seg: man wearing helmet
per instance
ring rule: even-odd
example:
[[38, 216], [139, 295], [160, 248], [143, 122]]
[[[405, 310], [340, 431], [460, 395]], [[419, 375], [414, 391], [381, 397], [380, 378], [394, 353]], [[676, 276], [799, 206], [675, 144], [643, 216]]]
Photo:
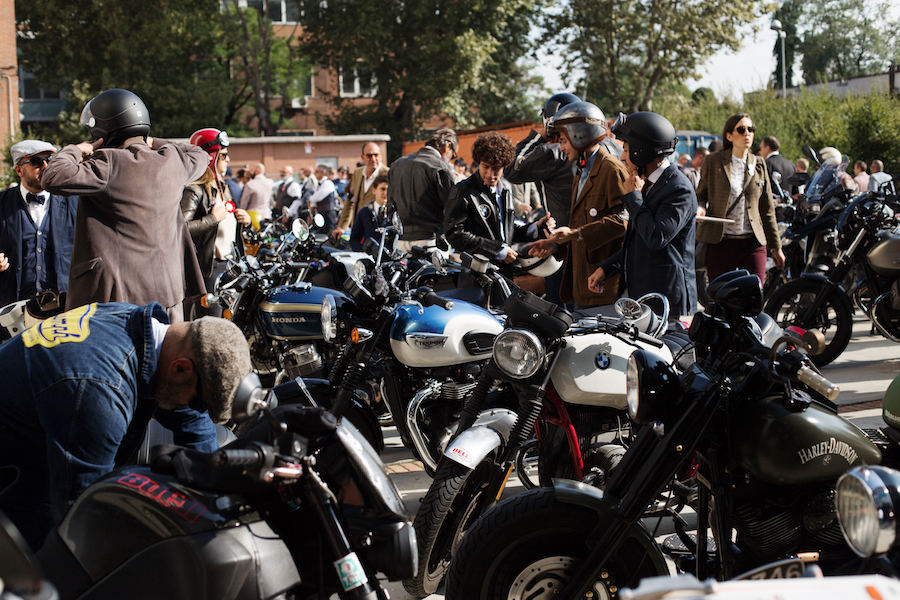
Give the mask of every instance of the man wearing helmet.
[[611, 155], [601, 142], [607, 132], [605, 116], [597, 106], [586, 102], [575, 102], [562, 107], [548, 123], [548, 129], [560, 133], [560, 146], [570, 161], [576, 163], [577, 169], [572, 189], [569, 225], [557, 228], [551, 237], [534, 243], [530, 251], [531, 255], [540, 257], [548, 255], [554, 250], [554, 244], [564, 244], [566, 252], [560, 294], [563, 301], [575, 303], [575, 308], [587, 314], [595, 314], [602, 311], [596, 307], [612, 304], [616, 298], [617, 275], [611, 285], [597, 293], [588, 289], [588, 278], [599, 263], [619, 250], [625, 234], [625, 223], [621, 198], [628, 191], [624, 185], [629, 176], [623, 164]]
[[548, 221], [549, 215], [529, 226], [516, 224], [510, 187], [501, 180], [505, 166], [513, 160], [513, 146], [508, 137], [500, 132], [488, 132], [478, 136], [473, 145], [473, 157], [478, 166], [475, 173], [455, 185], [450, 192], [444, 214], [444, 228], [448, 242], [458, 251], [481, 254], [496, 261], [508, 264], [514, 262], [518, 256], [511, 243], [538, 239], [542, 225]]
[[[558, 141], [558, 135], [547, 131], [547, 124], [560, 108], [581, 100], [571, 93], [559, 93], [549, 97], [540, 112], [545, 127], [542, 133], [532, 130], [526, 138], [519, 142], [515, 148], [515, 158], [506, 170], [506, 179], [512, 183], [517, 184], [532, 182], [536, 184], [543, 205], [554, 219], [558, 226], [568, 226], [575, 165], [562, 150]], [[562, 305], [562, 301], [559, 296], [559, 290], [562, 279], [562, 269], [545, 279], [546, 296], [549, 301]]]
[[671, 320], [677, 320], [680, 316], [694, 314], [697, 301], [694, 265], [695, 225], [697, 201], [693, 186], [680, 169], [668, 159], [675, 148], [675, 130], [669, 121], [660, 115], [650, 112], [641, 112], [626, 116], [621, 113], [611, 131], [624, 143], [623, 157], [630, 176], [625, 185], [627, 192], [622, 199], [630, 217], [623, 248], [602, 262], [589, 279], [588, 288], [599, 293], [607, 278], [618, 273], [622, 274], [618, 292], [627, 290], [630, 297], [638, 297], [651, 292], [661, 293], [669, 300]]
[[183, 187], [201, 177], [209, 162], [209, 155], [198, 146], [148, 138], [150, 123], [148, 110], [138, 96], [128, 90], [112, 89], [101, 93], [89, 102], [82, 112], [82, 123], [87, 126], [94, 141], [65, 146], [45, 169], [42, 178], [43, 187], [52, 193], [80, 195], [69, 281], [67, 309], [95, 302], [120, 301], [141, 304], [157, 301], [165, 307], [173, 323], [183, 319], [182, 300], [204, 294], [205, 287], [192, 242], [180, 210]]

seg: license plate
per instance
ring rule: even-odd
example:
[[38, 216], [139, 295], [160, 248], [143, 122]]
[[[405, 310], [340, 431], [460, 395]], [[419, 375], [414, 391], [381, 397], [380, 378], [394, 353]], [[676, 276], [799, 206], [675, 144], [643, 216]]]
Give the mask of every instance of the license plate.
[[792, 558], [767, 564], [758, 568], [742, 574], [734, 578], [734, 580], [755, 580], [796, 578], [802, 577], [805, 569], [804, 562], [799, 558]]

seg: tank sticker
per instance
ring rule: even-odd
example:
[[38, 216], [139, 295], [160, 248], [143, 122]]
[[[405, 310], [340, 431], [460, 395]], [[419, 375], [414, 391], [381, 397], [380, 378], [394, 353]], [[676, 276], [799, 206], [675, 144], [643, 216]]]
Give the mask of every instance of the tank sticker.
[[858, 461], [858, 455], [854, 448], [845, 442], [839, 441], [832, 437], [828, 440], [817, 443], [808, 448], [799, 450], [798, 455], [803, 465], [816, 458], [822, 456], [826, 456], [826, 461], [830, 462], [831, 455], [839, 456], [852, 465]]
[[367, 577], [357, 556], [355, 553], [351, 553], [346, 556], [338, 560], [333, 563], [335, 567], [342, 586], [345, 591], [349, 591], [367, 583]]
[[180, 517], [188, 522], [193, 523], [206, 511], [205, 506], [197, 502], [184, 494], [172, 490], [140, 474], [132, 473], [121, 477], [116, 481], [123, 485], [136, 490], [145, 496], [154, 500], [161, 505], [172, 510]]
[[90, 335], [89, 324], [90, 317], [95, 313], [97, 306], [96, 302], [66, 312], [41, 322], [22, 333], [23, 344], [29, 348], [39, 345], [47, 348], [51, 348], [65, 342], [82, 342]]

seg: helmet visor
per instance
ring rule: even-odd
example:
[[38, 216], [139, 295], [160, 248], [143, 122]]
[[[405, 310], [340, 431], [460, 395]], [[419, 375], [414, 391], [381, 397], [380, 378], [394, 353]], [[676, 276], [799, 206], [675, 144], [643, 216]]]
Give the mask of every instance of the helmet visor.
[[627, 115], [619, 111], [617, 118], [611, 128], [612, 133], [618, 136], [624, 135], [626, 132], [625, 128], [627, 119]]
[[96, 123], [96, 121], [91, 110], [92, 99], [84, 107], [81, 113], [80, 119], [79, 121], [80, 125], [84, 126], [90, 129], [94, 127]]

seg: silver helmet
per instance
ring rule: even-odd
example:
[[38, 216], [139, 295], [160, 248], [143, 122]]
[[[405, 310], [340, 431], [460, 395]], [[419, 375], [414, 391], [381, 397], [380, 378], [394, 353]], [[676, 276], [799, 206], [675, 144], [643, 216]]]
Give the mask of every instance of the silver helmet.
[[589, 147], [607, 132], [607, 123], [603, 113], [595, 104], [581, 101], [571, 103], [561, 107], [548, 123], [548, 128], [565, 134], [572, 146], [580, 151]]

